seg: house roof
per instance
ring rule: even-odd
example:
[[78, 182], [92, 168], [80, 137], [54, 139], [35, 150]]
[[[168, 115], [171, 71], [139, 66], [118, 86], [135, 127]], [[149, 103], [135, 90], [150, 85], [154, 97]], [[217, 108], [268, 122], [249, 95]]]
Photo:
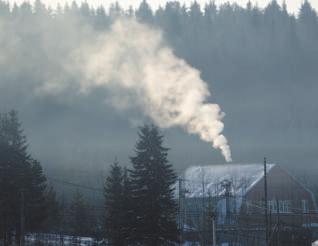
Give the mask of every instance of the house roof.
[[[202, 197], [202, 193], [205, 196], [220, 196], [224, 195], [225, 191], [225, 187], [224, 186], [225, 182], [230, 182], [230, 191], [231, 195], [244, 196], [257, 182], [261, 180], [264, 175], [263, 164], [221, 164], [219, 165], [197, 166], [193, 166], [186, 169], [183, 176], [183, 184], [185, 192], [185, 197]], [[267, 173], [276, 165], [274, 164], [267, 164]], [[178, 194], [178, 187], [177, 192]]]

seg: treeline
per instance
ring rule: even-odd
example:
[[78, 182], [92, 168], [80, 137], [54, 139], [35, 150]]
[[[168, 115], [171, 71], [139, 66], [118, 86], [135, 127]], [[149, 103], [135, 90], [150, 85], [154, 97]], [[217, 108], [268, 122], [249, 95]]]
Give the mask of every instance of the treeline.
[[150, 125], [141, 126], [138, 134], [139, 138], [135, 147], [135, 155], [131, 158], [132, 168], [128, 169], [120, 167], [117, 161], [110, 167], [109, 174], [106, 178], [104, 187], [99, 187], [103, 191], [105, 203], [102, 207], [93, 206], [94, 201], [88, 201], [78, 189], [69, 203], [57, 196], [54, 189], [50, 186], [39, 162], [34, 159], [29, 152], [27, 141], [15, 111], [0, 115], [0, 239], [6, 245], [10, 245], [14, 240], [18, 243], [25, 238], [21, 236], [27, 233], [48, 233], [78, 236], [91, 236], [95, 238], [105, 238], [107, 242], [114, 246], [131, 245], [171, 245], [178, 240], [178, 232], [176, 223], [177, 209], [174, 197], [174, 185], [176, 181], [176, 175], [174, 169], [167, 159], [168, 149], [163, 146], [163, 137], [156, 126]]
[[[10, 6], [6, 1], [0, 1], [0, 17], [4, 20], [10, 20], [13, 28], [21, 26], [32, 27], [35, 35], [37, 29], [48, 28], [47, 31], [52, 31], [64, 22], [73, 22], [76, 16], [83, 24], [92, 26], [99, 30], [106, 30], [115, 18], [121, 16], [136, 16], [138, 20], [160, 27], [165, 33], [167, 38], [179, 55], [209, 75], [209, 70], [215, 71], [219, 69], [210, 65], [216, 65], [223, 70], [226, 69], [232, 72], [236, 72], [248, 69], [254, 74], [256, 68], [261, 75], [265, 75], [266, 68], [284, 67], [283, 71], [277, 70], [280, 75], [292, 72], [298, 66], [307, 67], [307, 72], [311, 70], [317, 60], [318, 48], [316, 44], [318, 36], [318, 20], [316, 12], [307, 0], [303, 2], [297, 15], [288, 14], [285, 2], [280, 6], [276, 0], [272, 0], [263, 10], [249, 1], [245, 8], [235, 4], [226, 3], [218, 6], [212, 1], [201, 7], [195, 0], [188, 8], [177, 1], [172, 1], [156, 10], [151, 9], [150, 5], [144, 0], [137, 9], [130, 8], [126, 11], [117, 3], [111, 4], [108, 10], [102, 6], [94, 8], [84, 1], [79, 5], [75, 2], [62, 6], [58, 4], [55, 11], [49, 8], [39, 0], [37, 0], [32, 4], [25, 2], [20, 5], [14, 4]], [[38, 27], [31, 24], [42, 22]]]

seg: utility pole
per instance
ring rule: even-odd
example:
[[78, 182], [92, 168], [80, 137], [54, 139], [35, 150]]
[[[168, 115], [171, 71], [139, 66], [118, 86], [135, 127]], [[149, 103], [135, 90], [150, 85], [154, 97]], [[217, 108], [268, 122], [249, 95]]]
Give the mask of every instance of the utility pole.
[[206, 228], [205, 224], [206, 222], [206, 217], [205, 208], [206, 210], [205, 201], [205, 180], [203, 175], [202, 180], [202, 230], [203, 240], [203, 244], [202, 242], [203, 246], [207, 245], [206, 244], [206, 230], [205, 232]]
[[214, 212], [212, 215], [212, 234], [213, 238], [212, 241], [213, 239], [213, 244], [211, 245], [216, 246], [217, 246], [216, 243], [216, 228], [215, 228], [216, 226], [215, 221], [216, 215]]
[[280, 244], [280, 215], [279, 206], [279, 202], [277, 198], [276, 202], [277, 212], [277, 246], [281, 245]]
[[221, 185], [224, 187], [225, 191], [225, 199], [226, 213], [225, 222], [227, 226], [229, 226], [231, 222], [231, 211], [230, 204], [231, 188], [232, 184], [230, 180], [224, 180]]
[[24, 213], [25, 203], [24, 190], [21, 190], [21, 196], [20, 213], [20, 241], [19, 239], [20, 246], [24, 246], [24, 229], [25, 217]]
[[182, 201], [181, 199], [183, 198], [183, 194], [182, 179], [180, 178], [178, 179], [179, 191], [179, 222], [180, 238], [179, 246], [180, 245], [182, 245], [183, 237], [183, 225], [184, 227], [183, 214]]
[[265, 242], [266, 244], [264, 245], [268, 246], [269, 241], [268, 228], [268, 207], [267, 186], [267, 161], [265, 156], [264, 161], [264, 193], [265, 211]]

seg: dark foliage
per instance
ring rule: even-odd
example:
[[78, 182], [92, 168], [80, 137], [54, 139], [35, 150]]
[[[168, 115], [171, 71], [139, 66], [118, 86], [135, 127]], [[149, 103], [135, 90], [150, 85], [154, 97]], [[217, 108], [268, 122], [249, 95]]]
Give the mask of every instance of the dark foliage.
[[106, 179], [104, 188], [105, 208], [104, 225], [106, 238], [110, 241], [112, 245], [116, 246], [127, 245], [129, 241], [129, 236], [131, 224], [127, 223], [129, 218], [128, 213], [130, 210], [130, 206], [129, 202], [130, 192], [127, 190], [128, 186], [128, 178], [126, 174], [124, 174], [122, 169], [116, 160], [111, 167], [109, 175]]
[[176, 180], [176, 175], [171, 164], [168, 161], [167, 157], [168, 153], [168, 149], [163, 146], [163, 137], [161, 136], [157, 127], [146, 125], [140, 128], [139, 135], [139, 139], [136, 144], [135, 151], [135, 156], [131, 158], [133, 168], [130, 173], [131, 181], [134, 222], [133, 232], [135, 242], [145, 245], [162, 245], [170, 241], [177, 241], [176, 211], [176, 205], [173, 196], [173, 185]]
[[23, 211], [24, 217], [25, 231], [30, 232], [39, 231], [42, 227], [48, 217], [49, 210], [51, 205], [48, 201], [47, 192], [51, 193], [47, 188], [46, 178], [39, 162], [33, 159], [28, 152], [27, 145], [27, 141], [15, 111], [0, 115], [0, 210], [1, 224], [0, 228], [1, 236], [5, 242], [10, 239], [11, 235], [15, 231], [18, 240], [20, 233], [21, 211]]
[[77, 191], [74, 195], [69, 208], [69, 222], [68, 220], [69, 229], [72, 234], [72, 235], [79, 236], [90, 236], [94, 234], [94, 232], [96, 221], [93, 214], [91, 212], [92, 209], [86, 201], [82, 193], [78, 190]]
[[63, 227], [63, 215], [62, 210], [63, 212], [63, 207], [61, 203], [57, 197], [56, 193], [53, 187], [49, 186], [47, 189], [46, 194], [47, 214], [46, 220], [43, 224], [42, 231], [46, 232], [57, 233], [55, 232], [60, 232]]

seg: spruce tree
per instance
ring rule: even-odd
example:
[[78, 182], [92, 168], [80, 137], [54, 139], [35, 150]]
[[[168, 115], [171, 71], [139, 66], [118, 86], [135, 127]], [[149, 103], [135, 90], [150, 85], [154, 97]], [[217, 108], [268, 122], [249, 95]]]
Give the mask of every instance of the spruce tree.
[[138, 10], [136, 12], [136, 16], [138, 20], [143, 22], [151, 24], [153, 21], [153, 15], [152, 10], [150, 6], [147, 2], [148, 1], [144, 0], [140, 3]]
[[16, 181], [16, 175], [14, 167], [15, 159], [14, 161], [14, 156], [12, 153], [12, 144], [10, 144], [7, 136], [8, 134], [7, 128], [8, 128], [8, 114], [0, 114], [0, 214], [2, 222], [0, 230], [3, 241], [4, 239], [4, 244], [11, 244], [11, 234], [15, 228], [15, 224], [18, 218], [18, 203], [19, 199], [18, 188], [18, 184]]
[[134, 226], [132, 203], [133, 203], [131, 190], [132, 191], [131, 185], [131, 181], [129, 176], [129, 172], [127, 168], [124, 168], [123, 175], [123, 184], [122, 199], [123, 221], [122, 219], [123, 234], [123, 238], [125, 239], [124, 243], [125, 245], [129, 245], [133, 242], [132, 240], [133, 236], [132, 233], [132, 229]]
[[46, 206], [47, 215], [48, 215], [44, 223], [42, 228], [46, 231], [48, 232], [55, 233], [61, 230], [62, 225], [64, 217], [63, 214], [63, 208], [62, 204], [57, 197], [56, 193], [53, 187], [49, 186], [45, 192], [46, 196], [46, 200], [47, 208]]
[[89, 207], [84, 198], [83, 194], [78, 190], [77, 190], [73, 197], [70, 207], [70, 225], [71, 233], [76, 236], [88, 236], [92, 230], [91, 225], [90, 215], [89, 211]]
[[167, 158], [168, 154], [168, 148], [163, 147], [163, 137], [156, 126], [152, 125], [150, 126], [146, 125], [140, 128], [139, 135], [139, 139], [136, 144], [135, 151], [135, 156], [131, 158], [133, 168], [130, 174], [131, 179], [132, 193], [134, 221], [133, 235], [135, 235], [134, 239], [137, 244], [157, 246], [158, 245], [165, 245], [177, 239], [176, 210], [176, 204], [173, 197], [173, 185], [176, 180], [176, 174]]
[[3, 221], [1, 230], [1, 234], [5, 239], [9, 239], [13, 231], [15, 231], [17, 241], [20, 235], [21, 207], [24, 206], [25, 226], [25, 231], [35, 231], [40, 229], [47, 216], [46, 187], [47, 189], [46, 179], [40, 163], [33, 159], [28, 152], [28, 147], [27, 140], [23, 132], [21, 124], [18, 119], [16, 110], [0, 115], [0, 215]]
[[108, 240], [110, 241], [111, 245], [118, 246], [124, 245], [125, 241], [123, 220], [124, 216], [123, 192], [124, 191], [123, 186], [123, 172], [121, 168], [116, 160], [111, 167], [109, 176], [106, 179], [104, 188], [105, 208], [105, 215], [104, 219], [105, 233]]
[[43, 171], [41, 164], [36, 160], [32, 160], [29, 165], [28, 169], [24, 173], [25, 177], [24, 192], [25, 201], [26, 205], [24, 211], [25, 209], [25, 214], [29, 214], [33, 217], [27, 217], [25, 223], [26, 227], [33, 231], [41, 230], [44, 223], [48, 215], [48, 206], [46, 197], [47, 193], [47, 185], [46, 178]]

